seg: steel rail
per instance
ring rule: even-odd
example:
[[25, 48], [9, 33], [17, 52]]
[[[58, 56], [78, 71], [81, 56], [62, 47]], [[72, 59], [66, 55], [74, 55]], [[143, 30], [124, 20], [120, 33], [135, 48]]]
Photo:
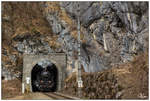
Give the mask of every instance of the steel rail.
[[73, 100], [74, 98], [66, 96], [61, 94], [55, 93], [42, 93], [45, 95], [52, 98], [57, 100], [61, 100], [66, 99]]

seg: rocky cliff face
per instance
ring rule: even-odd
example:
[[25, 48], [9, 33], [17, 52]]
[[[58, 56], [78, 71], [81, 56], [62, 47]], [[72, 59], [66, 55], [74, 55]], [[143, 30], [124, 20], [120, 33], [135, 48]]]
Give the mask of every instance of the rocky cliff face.
[[68, 57], [68, 69], [70, 73], [76, 68], [77, 58], [77, 22], [78, 8], [80, 8], [81, 35], [81, 62], [82, 66], [86, 72], [94, 72], [99, 71], [110, 68], [114, 65], [123, 63], [132, 60], [134, 56], [140, 53], [148, 50], [148, 2], [80, 2], [78, 7], [77, 2], [43, 2], [33, 3], [29, 2], [25, 3], [18, 2], [14, 3], [10, 2], [4, 3], [3, 1], [2, 6], [2, 58], [3, 68], [10, 68], [15, 67], [14, 71], [21, 71], [22, 67], [22, 57], [25, 52], [32, 54], [37, 54], [42, 53], [47, 54], [53, 52], [65, 52]]
[[[82, 63], [83, 67], [86, 72], [93, 72], [102, 70], [110, 67], [115, 64], [126, 62], [132, 60], [133, 56], [148, 49], [148, 2], [80, 2], [78, 7], [78, 2], [57, 2], [53, 5], [47, 2], [43, 4], [45, 11], [46, 18], [52, 27], [53, 33], [57, 35], [60, 38], [58, 39], [61, 43], [65, 42], [67, 44], [61, 45], [63, 50], [65, 46], [65, 52], [68, 54], [69, 58], [72, 62], [75, 61], [74, 57], [77, 50], [77, 17], [80, 13], [81, 31], [81, 36], [82, 44], [81, 51]], [[59, 8], [56, 10], [52, 9], [54, 8]], [[80, 9], [78, 12], [78, 8]]]

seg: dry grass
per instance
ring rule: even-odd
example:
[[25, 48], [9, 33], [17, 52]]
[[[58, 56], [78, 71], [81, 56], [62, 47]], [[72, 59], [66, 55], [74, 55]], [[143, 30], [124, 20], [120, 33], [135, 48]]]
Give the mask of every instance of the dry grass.
[[[47, 39], [53, 35], [51, 31], [51, 28], [43, 15], [42, 7], [41, 6], [41, 2], [2, 2], [3, 9], [2, 14], [2, 18], [8, 18], [7, 20], [3, 19], [2, 20], [2, 50], [3, 54], [5, 49], [6, 50], [7, 56], [2, 55], [2, 61], [4, 61], [6, 63], [11, 63], [6, 65], [9, 67], [16, 68], [17, 68], [21, 66], [22, 64], [22, 57], [21, 57], [16, 49], [14, 49], [14, 44], [15, 46], [16, 42], [14, 39], [19, 36], [24, 36], [29, 35], [31, 36], [37, 34], [37, 32], [41, 34], [40, 35], [46, 36]], [[13, 54], [17, 56], [18, 58], [16, 63], [11, 62], [11, 61], [8, 56], [10, 56], [8, 55], [13, 55]], [[46, 40], [49, 41], [51, 40]]]
[[115, 74], [118, 79], [118, 83], [123, 86], [125, 90], [124, 91], [124, 96], [123, 94], [122, 98], [133, 99], [139, 98], [139, 99], [142, 98], [141, 96], [140, 98], [140, 93], [141, 94], [146, 97], [143, 97], [144, 98], [148, 98], [148, 72], [149, 68], [148, 63], [148, 53], [147, 52], [140, 55], [135, 57], [133, 61], [122, 65], [114, 69], [112, 69], [113, 74]]
[[[44, 17], [42, 11], [41, 7], [40, 2], [24, 2], [26, 3], [22, 2], [3, 2], [3, 5], [7, 7], [9, 7], [9, 8], [4, 9], [3, 13], [2, 11], [2, 16], [9, 16], [11, 21], [9, 23], [13, 26], [7, 26], [9, 27], [13, 27], [12, 30], [13, 28], [12, 38], [20, 34], [31, 33], [32, 35], [32, 30], [34, 29], [42, 34], [52, 34], [51, 31], [50, 27], [48, 23]], [[3, 21], [3, 24], [7, 22]], [[10, 8], [11, 8], [12, 9], [8, 9]], [[5, 34], [4, 32], [3, 34]]]
[[16, 96], [21, 95], [21, 81], [20, 81], [16, 79], [17, 80], [4, 81], [6, 80], [2, 81], [2, 99], [11, 98]]
[[[111, 69], [106, 70], [101, 72], [93, 73], [82, 73], [83, 85], [84, 85], [82, 95], [83, 93], [83, 98], [88, 99], [116, 99], [116, 94], [119, 92], [121, 95], [117, 98], [122, 99], [147, 99], [148, 97], [148, 53], [145, 53], [138, 56], [136, 56], [134, 60], [125, 64], [119, 65], [118, 67], [114, 67]], [[66, 84], [64, 89], [64, 93], [67, 93], [73, 95], [77, 95], [77, 91], [76, 74], [74, 73], [65, 80]]]
[[[83, 84], [82, 93], [82, 99], [115, 99], [116, 93], [120, 91], [121, 89], [120, 90], [120, 85], [115, 86], [117, 82], [116, 79], [113, 74], [107, 71], [102, 71], [104, 72], [90, 73], [82, 73]], [[66, 93], [76, 96], [77, 96], [77, 87], [76, 76], [75, 74], [73, 75], [66, 80], [65, 87], [63, 92]]]

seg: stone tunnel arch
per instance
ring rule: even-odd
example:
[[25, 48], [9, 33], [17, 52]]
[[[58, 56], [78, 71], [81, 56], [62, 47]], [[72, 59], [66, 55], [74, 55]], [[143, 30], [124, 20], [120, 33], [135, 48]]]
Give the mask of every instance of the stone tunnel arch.
[[31, 75], [31, 83], [32, 91], [35, 92], [53, 92], [57, 90], [58, 86], [58, 76], [59, 78], [58, 73], [58, 69], [55, 64], [48, 60], [43, 61], [39, 62], [32, 68]]
[[[33, 91], [32, 86], [32, 73], [31, 73], [34, 68], [32, 68], [38, 64], [36, 63], [40, 63], [39, 62], [47, 60], [54, 64], [56, 67], [58, 72], [57, 75], [58, 75], [57, 80], [57, 91], [58, 91], [62, 90], [60, 89], [63, 88], [64, 84], [64, 80], [66, 77], [66, 72], [67, 74], [66, 69], [67, 63], [66, 61], [67, 57], [66, 59], [66, 54], [62, 53], [52, 53], [45, 55], [41, 54], [37, 55], [31, 54], [24, 54], [23, 63], [23, 73], [22, 84], [23, 82], [22, 86], [23, 84], [22, 88], [23, 90], [21, 91], [25, 91], [28, 87], [28, 85], [31, 92]], [[26, 78], [30, 78], [30, 80], [29, 84], [27, 84], [26, 79]]]

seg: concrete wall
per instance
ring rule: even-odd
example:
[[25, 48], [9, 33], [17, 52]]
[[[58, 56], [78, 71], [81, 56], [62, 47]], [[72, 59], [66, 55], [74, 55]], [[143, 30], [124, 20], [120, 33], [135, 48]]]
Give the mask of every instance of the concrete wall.
[[[22, 83], [24, 83], [25, 90], [28, 87], [29, 87], [30, 91], [32, 91], [31, 80], [31, 72], [33, 68], [37, 63], [41, 61], [48, 60], [52, 62], [54, 64], [55, 64], [58, 70], [58, 80], [57, 85], [57, 89], [59, 92], [64, 85], [64, 80], [66, 77], [66, 71], [67, 65], [66, 58], [66, 54], [62, 53], [52, 53], [50, 54], [45, 55], [41, 54], [37, 55], [31, 54], [24, 54], [23, 61], [23, 76]], [[27, 87], [26, 78], [28, 77], [30, 78], [30, 82], [29, 84]]]

